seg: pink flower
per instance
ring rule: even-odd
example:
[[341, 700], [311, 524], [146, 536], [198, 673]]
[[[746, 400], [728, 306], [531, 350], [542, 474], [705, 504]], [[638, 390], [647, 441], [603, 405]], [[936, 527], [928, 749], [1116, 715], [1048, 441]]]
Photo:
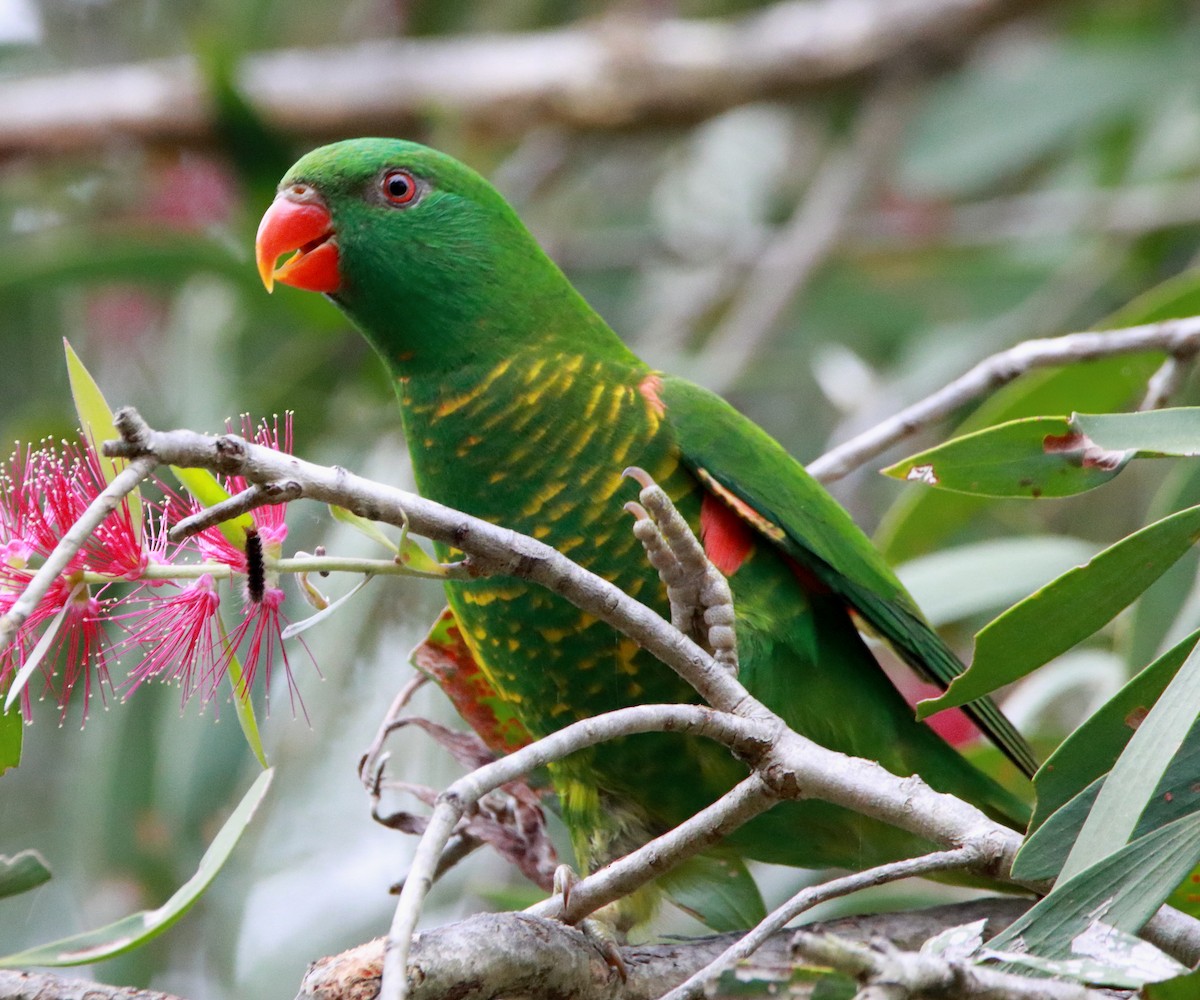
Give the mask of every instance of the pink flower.
[[[235, 693], [236, 697], [246, 698], [261, 667], [264, 677], [264, 687], [269, 697], [272, 668], [278, 658], [284, 667], [293, 714], [297, 707], [304, 711], [281, 632], [287, 621], [281, 610], [285, 595], [280, 587], [268, 585], [264, 589], [261, 600], [255, 600], [247, 596], [244, 618], [229, 636], [229, 645], [222, 666], [227, 669], [230, 660], [244, 640], [249, 643], [243, 657], [243, 679]], [[312, 660], [311, 654], [301, 639], [301, 645]]]
[[132, 619], [133, 624], [125, 626], [129, 634], [119, 644], [121, 649], [136, 647], [140, 649], [141, 661], [130, 672], [124, 684], [126, 700], [144, 681], [156, 678], [176, 682], [180, 686], [184, 702], [197, 691], [205, 701], [212, 697], [220, 676], [216, 668], [216, 656], [221, 640], [218, 612], [220, 601], [212, 575], [205, 574], [181, 589], [177, 584], [167, 584], [173, 591], [170, 595], [130, 600], [145, 605], [141, 609], [114, 616], [119, 619]]
[[[83, 713], [86, 718], [94, 678], [99, 680], [101, 695], [108, 682], [109, 645], [101, 624], [103, 586], [95, 592], [81, 581], [80, 573], [95, 563], [114, 568], [122, 575], [139, 571], [145, 557], [126, 505], [122, 507], [75, 558], [24, 622], [11, 646], [0, 653], [0, 689], [5, 689], [36, 648], [39, 634], [46, 628], [55, 629], [40, 660], [46, 691], [52, 693], [64, 714], [75, 688], [82, 685], [85, 701]], [[45, 558], [105, 484], [94, 450], [70, 449], [66, 457], [47, 447], [37, 450], [16, 451], [0, 475], [0, 603], [0, 613], [7, 613], [32, 577], [31, 563]], [[22, 712], [30, 714], [29, 684], [22, 693]]]

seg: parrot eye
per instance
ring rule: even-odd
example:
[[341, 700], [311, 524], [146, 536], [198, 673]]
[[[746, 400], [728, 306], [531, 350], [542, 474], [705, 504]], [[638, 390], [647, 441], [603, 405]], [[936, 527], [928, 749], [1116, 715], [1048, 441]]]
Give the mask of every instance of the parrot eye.
[[415, 180], [409, 172], [402, 170], [391, 170], [384, 175], [380, 183], [381, 192], [389, 203], [398, 206], [403, 206], [412, 202], [416, 196], [418, 188]]

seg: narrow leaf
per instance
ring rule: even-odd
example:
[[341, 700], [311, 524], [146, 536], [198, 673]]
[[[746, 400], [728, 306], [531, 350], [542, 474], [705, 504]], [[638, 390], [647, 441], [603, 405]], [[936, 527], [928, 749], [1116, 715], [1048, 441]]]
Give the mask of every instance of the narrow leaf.
[[1048, 959], [1016, 952], [999, 952], [989, 949], [984, 951], [984, 957], [1000, 959], [1010, 966], [1033, 970], [1048, 976], [1071, 979], [1092, 984], [1124, 989], [1136, 989], [1149, 982], [1165, 980], [1185, 972], [1187, 968], [1148, 942], [1096, 921], [1074, 938], [1071, 947], [1074, 957], [1067, 959]]
[[364, 536], [385, 548], [394, 555], [399, 555], [399, 547], [391, 541], [375, 522], [354, 513], [345, 508], [332, 504], [327, 507], [334, 520], [350, 526]]
[[21, 757], [24, 725], [23, 720], [19, 711], [2, 711], [0, 715], [0, 775], [3, 775], [6, 771], [19, 765]]
[[977, 636], [972, 664], [939, 698], [921, 702], [918, 708], [921, 719], [945, 708], [960, 706], [1016, 680], [1068, 650], [1106, 624], [1187, 551], [1200, 535], [1200, 506], [1185, 509], [1144, 528], [1100, 552], [1085, 565], [1072, 569], [992, 621]]
[[1200, 971], [1192, 971], [1176, 978], [1148, 985], [1142, 995], [1145, 1000], [1193, 1000], [1200, 995]]
[[[210, 507], [229, 499], [230, 495], [211, 472], [205, 469], [187, 469], [171, 466], [172, 472], [180, 483], [202, 507]], [[240, 550], [245, 547], [247, 531], [254, 528], [254, 521], [248, 512], [218, 524], [219, 529], [229, 543]]]
[[1030, 829], [1036, 829], [1052, 814], [1095, 780], [1108, 772], [1129, 741], [1134, 732], [1200, 639], [1200, 632], [1195, 632], [1158, 658], [1126, 683], [1109, 701], [1086, 720], [1058, 747], [1034, 777], [1038, 802]]
[[1200, 648], [1199, 644], [1193, 650], [1142, 723], [1135, 732], [1107, 778], [1063, 868], [1060, 878], [1069, 879], [1119, 849], [1129, 841], [1143, 811], [1195, 722], [1200, 701]]
[[1041, 825], [1028, 836], [1013, 862], [1012, 875], [1014, 879], [1031, 881], [1056, 878], [1059, 874], [1096, 800], [1105, 779], [1102, 775], [1048, 817]]
[[[107, 457], [100, 452], [104, 441], [117, 439], [121, 436], [116, 430], [112, 412], [99, 387], [68, 341], [63, 338], [70, 388], [84, 441], [95, 449], [105, 482], [110, 484], [127, 463], [125, 459]], [[143, 514], [139, 491], [133, 490], [126, 499], [137, 541], [141, 542], [143, 526]]]
[[1053, 891], [988, 943], [986, 947], [998, 951], [1018, 951], [1053, 960], [1073, 958], [1072, 942], [1096, 920], [1130, 934], [1136, 934], [1178, 884], [1200, 860], [1200, 814], [1192, 814], [1147, 834], [1070, 879], [1058, 882]]
[[1200, 455], [1200, 407], [1187, 407], [1128, 413], [1104, 414], [1073, 414], [1071, 424], [1102, 449], [1132, 452], [1138, 457], [1154, 457], [1165, 456], [1192, 457]]
[[698, 855], [676, 866], [657, 881], [672, 902], [716, 932], [733, 931], [753, 927], [766, 917], [766, 909], [757, 885], [742, 861], [736, 857], [704, 855]]
[[230, 654], [227, 670], [233, 696], [232, 701], [239, 725], [250, 748], [261, 766], [265, 769], [269, 767], [256, 718], [251, 691], [245, 683], [244, 674], [239, 660], [236, 654]]
[[144, 910], [101, 928], [68, 937], [1, 958], [0, 967], [61, 966], [88, 964], [117, 956], [133, 949], [162, 933], [183, 916], [209, 886], [232, 852], [271, 783], [274, 771], [266, 770], [252, 785], [204, 854], [195, 874], [162, 906], [154, 910]]
[[41, 855], [36, 850], [24, 850], [11, 857], [0, 855], [0, 898], [16, 895], [30, 890], [46, 882], [52, 877], [51, 872]]
[[947, 490], [983, 496], [1031, 499], [1070, 496], [1096, 487], [1115, 477], [1128, 459], [1124, 454], [1100, 451], [1073, 429], [1067, 418], [1046, 416], [1019, 419], [958, 437], [899, 462], [883, 470], [886, 475]]

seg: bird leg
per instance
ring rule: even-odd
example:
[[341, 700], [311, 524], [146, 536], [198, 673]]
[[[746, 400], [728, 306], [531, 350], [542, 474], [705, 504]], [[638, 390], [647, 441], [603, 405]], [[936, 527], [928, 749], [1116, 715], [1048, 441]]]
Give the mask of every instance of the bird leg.
[[693, 531], [662, 488], [642, 469], [631, 467], [624, 472], [642, 486], [638, 502], [630, 502], [624, 506], [635, 518], [634, 533], [645, 549], [648, 560], [666, 587], [673, 625], [709, 651], [716, 660], [736, 675], [738, 667], [733, 599], [727, 580], [708, 558]]
[[[587, 917], [580, 921], [577, 926], [600, 953], [608, 965], [619, 977], [623, 983], [628, 980], [628, 967], [620, 952], [620, 942], [614, 928], [602, 918]], [[570, 865], [561, 864], [554, 870], [553, 883], [553, 893], [561, 895], [563, 912], [568, 908], [571, 889], [580, 879], [579, 875]]]

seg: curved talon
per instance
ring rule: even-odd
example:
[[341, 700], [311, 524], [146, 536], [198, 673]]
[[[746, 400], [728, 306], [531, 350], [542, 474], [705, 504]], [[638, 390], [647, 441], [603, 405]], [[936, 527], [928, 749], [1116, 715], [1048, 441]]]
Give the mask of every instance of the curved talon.
[[615, 972], [623, 983], [628, 981], [629, 969], [620, 952], [618, 943], [610, 926], [602, 920], [594, 918], [586, 918], [579, 923], [579, 928], [599, 952], [611, 970]]
[[641, 468], [636, 466], [630, 466], [623, 470], [622, 476], [634, 479], [644, 489], [648, 489], [657, 485], [648, 472]]
[[623, 505], [623, 509], [632, 515], [636, 520], [640, 521], [649, 519], [650, 515], [642, 505], [635, 501], [629, 501]]
[[564, 914], [568, 907], [571, 889], [579, 880], [579, 876], [569, 864], [560, 864], [555, 870], [553, 876], [552, 891], [562, 896], [562, 906]]

